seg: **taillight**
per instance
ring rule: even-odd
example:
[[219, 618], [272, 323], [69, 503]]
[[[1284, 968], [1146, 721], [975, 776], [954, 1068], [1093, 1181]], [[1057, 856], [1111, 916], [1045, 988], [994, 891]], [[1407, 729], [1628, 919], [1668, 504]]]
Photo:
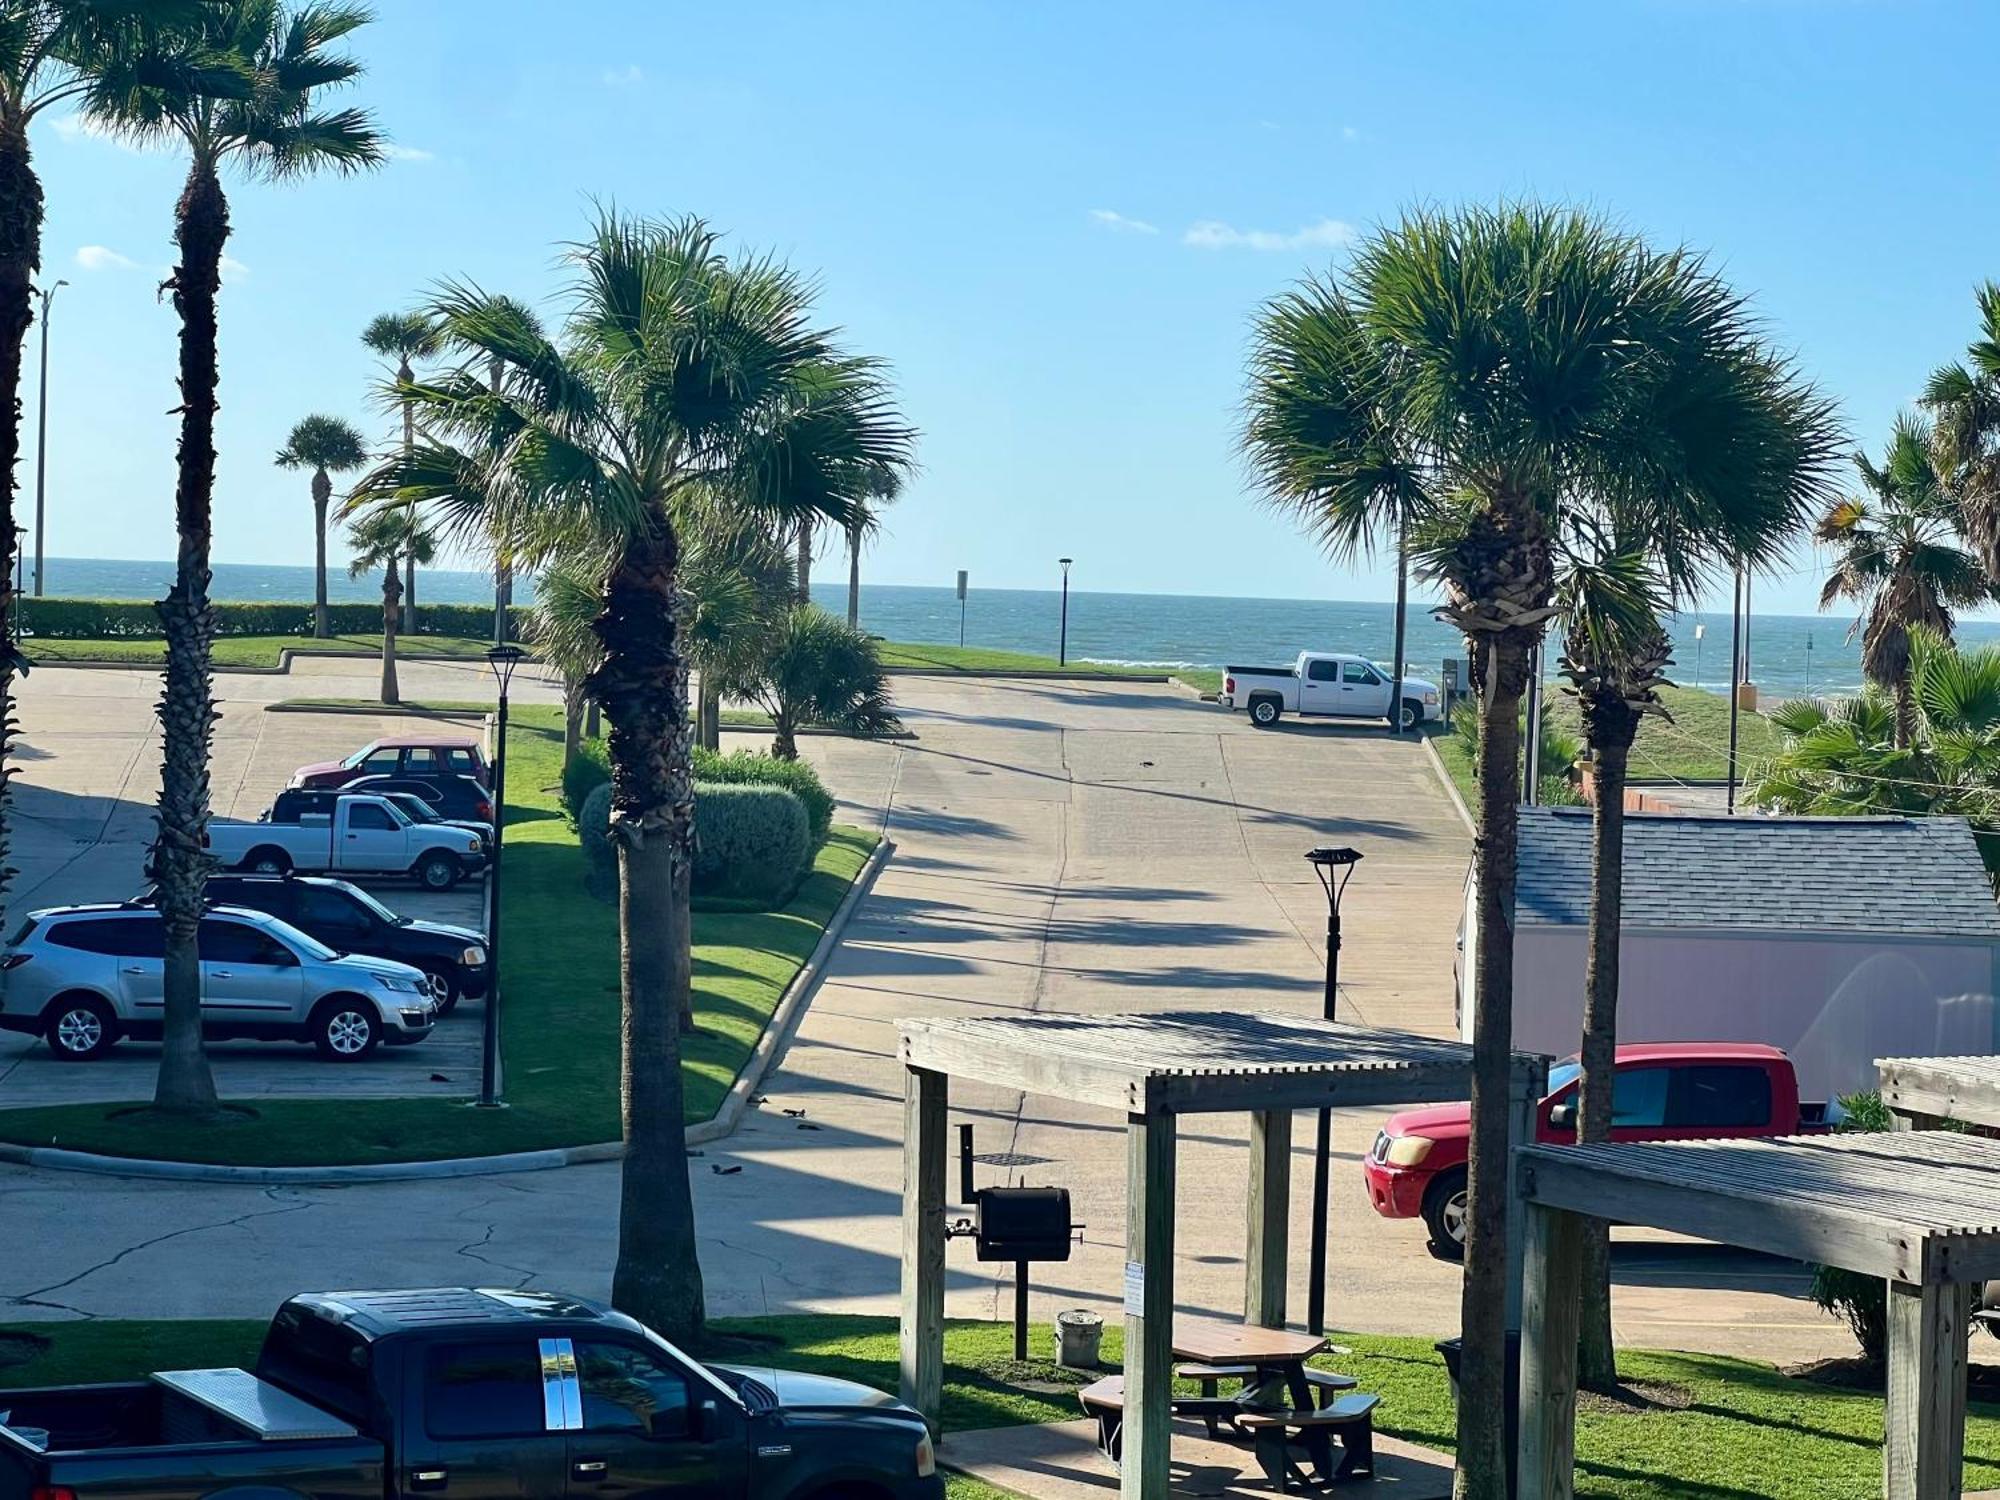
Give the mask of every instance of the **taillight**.
[[1225, 692], [1233, 695], [1236, 690], [1236, 685], [1233, 676], [1225, 676]]
[[0, 970], [12, 970], [24, 964], [30, 960], [33, 955], [23, 952], [15, 951], [6, 953], [4, 957], [0, 957]]
[[29, 1492], [30, 1500], [77, 1500], [76, 1493], [73, 1489], [65, 1486], [34, 1486]]
[[490, 802], [482, 801], [477, 806], [477, 815], [480, 820], [492, 821], [492, 806]]

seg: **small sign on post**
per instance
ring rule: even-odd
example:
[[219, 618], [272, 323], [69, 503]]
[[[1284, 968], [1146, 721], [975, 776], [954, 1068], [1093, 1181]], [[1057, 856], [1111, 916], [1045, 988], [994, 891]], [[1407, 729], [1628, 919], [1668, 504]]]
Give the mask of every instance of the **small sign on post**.
[[1455, 699], [1461, 691], [1460, 682], [1459, 662], [1455, 657], [1442, 660], [1441, 685], [1444, 701], [1444, 716], [1447, 726], [1451, 724], [1452, 711]]
[[968, 571], [962, 569], [957, 571], [956, 580], [956, 595], [961, 607], [961, 619], [958, 645], [963, 649], [965, 634], [965, 617], [968, 582]]

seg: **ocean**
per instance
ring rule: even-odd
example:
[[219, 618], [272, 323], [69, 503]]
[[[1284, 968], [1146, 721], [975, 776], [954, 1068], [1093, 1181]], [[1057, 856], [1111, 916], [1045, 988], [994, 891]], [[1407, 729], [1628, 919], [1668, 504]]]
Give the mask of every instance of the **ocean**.
[[[1193, 668], [1287, 662], [1301, 649], [1351, 650], [1385, 662], [1391, 653], [1394, 607], [1385, 603], [1071, 591], [1067, 636], [1072, 661]], [[1861, 683], [1858, 643], [1846, 639], [1851, 617], [1757, 615], [1749, 622], [1751, 677], [1766, 698], [1851, 692]], [[1052, 656], [1058, 651], [1061, 599], [1057, 591], [969, 589], [963, 613], [964, 645]], [[863, 628], [889, 640], [955, 645], [960, 638], [961, 608], [952, 588], [863, 584]], [[52, 558], [46, 562], [46, 592], [61, 596], [152, 600], [163, 595], [173, 575], [171, 562]], [[1727, 689], [1731, 621], [1727, 614], [1686, 614], [1674, 620], [1675, 681], [1719, 692]], [[310, 600], [314, 587], [311, 567], [218, 564], [212, 592], [219, 601]], [[1427, 601], [1412, 601], [1407, 623], [1407, 669], [1434, 678], [1447, 658], [1462, 658], [1462, 639], [1430, 615]], [[436, 602], [490, 602], [493, 582], [484, 573], [427, 568], [419, 573], [419, 598]], [[379, 580], [334, 570], [329, 577], [329, 596], [338, 601], [379, 600]], [[839, 614], [846, 608], [845, 569], [815, 584], [815, 600]], [[1962, 621], [1958, 638], [1967, 645], [2000, 644], [2000, 620]], [[532, 602], [532, 581], [517, 580], [516, 602]], [[1546, 652], [1546, 671], [1553, 675], [1555, 651]]]

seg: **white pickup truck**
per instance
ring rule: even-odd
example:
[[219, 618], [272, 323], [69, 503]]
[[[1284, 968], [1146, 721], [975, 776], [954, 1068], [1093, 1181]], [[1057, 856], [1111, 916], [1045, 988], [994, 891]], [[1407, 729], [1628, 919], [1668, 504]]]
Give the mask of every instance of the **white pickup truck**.
[[450, 824], [417, 824], [386, 796], [357, 794], [338, 797], [331, 812], [296, 812], [289, 821], [212, 822], [209, 831], [209, 850], [223, 867], [275, 875], [289, 871], [382, 877], [409, 876], [430, 890], [446, 890], [483, 866], [488, 854], [481, 835]]
[[[1258, 727], [1274, 726], [1284, 714], [1386, 720], [1392, 717], [1392, 670], [1357, 655], [1302, 651], [1292, 667], [1226, 666], [1217, 704], [1225, 710], [1244, 709]], [[1406, 675], [1401, 682], [1400, 724], [1407, 729], [1442, 716], [1442, 697], [1437, 684]]]

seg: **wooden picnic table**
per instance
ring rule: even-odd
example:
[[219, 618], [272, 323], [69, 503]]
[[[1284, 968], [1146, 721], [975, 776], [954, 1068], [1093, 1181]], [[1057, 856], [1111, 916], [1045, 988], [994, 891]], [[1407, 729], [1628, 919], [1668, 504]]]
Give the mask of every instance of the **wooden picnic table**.
[[1242, 1405], [1258, 1407], [1288, 1407], [1307, 1411], [1315, 1405], [1305, 1371], [1307, 1360], [1329, 1349], [1328, 1341], [1320, 1336], [1287, 1330], [1201, 1319], [1175, 1319], [1172, 1330], [1173, 1356], [1210, 1365], [1247, 1365], [1257, 1371], [1252, 1387], [1243, 1394]]

